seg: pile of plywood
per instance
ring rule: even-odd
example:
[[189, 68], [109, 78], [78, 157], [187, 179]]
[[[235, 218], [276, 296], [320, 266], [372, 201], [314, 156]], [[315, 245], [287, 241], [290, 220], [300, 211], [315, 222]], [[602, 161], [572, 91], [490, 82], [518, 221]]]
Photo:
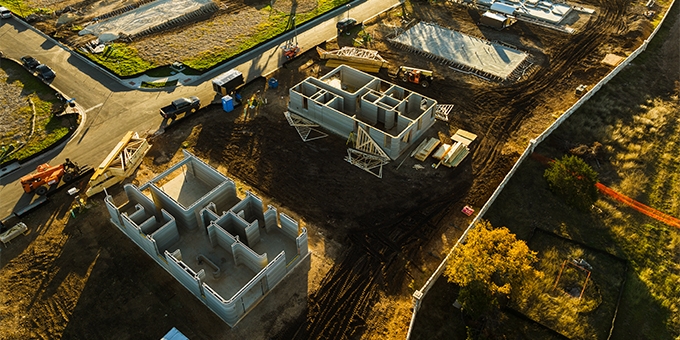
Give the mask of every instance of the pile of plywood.
[[331, 51], [327, 51], [318, 47], [317, 50], [321, 59], [328, 60], [325, 66], [334, 68], [343, 64], [362, 71], [377, 73], [383, 67], [387, 67], [388, 62], [379, 55], [377, 51], [373, 50], [345, 46], [339, 50]]
[[439, 148], [432, 156], [440, 162], [433, 166], [436, 168], [440, 165], [442, 165], [453, 168], [460, 164], [469, 153], [469, 146], [477, 137], [476, 135], [465, 130], [459, 129], [451, 138], [454, 144], [442, 144]]

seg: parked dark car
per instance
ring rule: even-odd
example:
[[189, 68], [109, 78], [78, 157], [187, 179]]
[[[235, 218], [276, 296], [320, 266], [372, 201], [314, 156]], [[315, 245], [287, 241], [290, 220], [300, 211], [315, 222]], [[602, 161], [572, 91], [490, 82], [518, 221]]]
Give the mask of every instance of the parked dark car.
[[36, 67], [36, 71], [38, 71], [38, 75], [45, 80], [53, 79], [56, 75], [54, 71], [51, 68], [44, 64], [41, 64]]
[[350, 35], [350, 30], [358, 24], [357, 20], [353, 18], [344, 18], [339, 21], [336, 25], [336, 27], [338, 31], [338, 35], [345, 33], [346, 35]]
[[34, 70], [36, 67], [40, 65], [40, 62], [36, 59], [30, 56], [24, 56], [20, 58], [25, 67], [29, 69], [30, 70]]

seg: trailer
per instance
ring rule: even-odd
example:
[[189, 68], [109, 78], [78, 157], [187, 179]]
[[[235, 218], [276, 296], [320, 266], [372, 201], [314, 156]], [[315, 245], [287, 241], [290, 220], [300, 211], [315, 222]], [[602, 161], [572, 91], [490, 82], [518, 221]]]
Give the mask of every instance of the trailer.
[[233, 69], [223, 73], [212, 79], [213, 90], [217, 93], [223, 96], [227, 96], [228, 95], [234, 97], [235, 92], [241, 88], [245, 83], [243, 75], [241, 72], [235, 69]]

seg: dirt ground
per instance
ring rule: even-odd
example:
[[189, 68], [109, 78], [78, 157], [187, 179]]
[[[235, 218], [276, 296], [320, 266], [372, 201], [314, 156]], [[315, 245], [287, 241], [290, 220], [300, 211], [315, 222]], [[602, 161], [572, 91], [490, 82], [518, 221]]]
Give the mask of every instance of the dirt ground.
[[[306, 277], [306, 291], [294, 292], [278, 289], [238, 325], [231, 330], [109, 223], [100, 196], [92, 199], [92, 208], [73, 219], [68, 212], [70, 202], [65, 193], [23, 220], [32, 230], [2, 250], [0, 278], [0, 333], [10, 339], [39, 338], [158, 338], [174, 325], [194, 340], [247, 337], [292, 339], [329, 338], [404, 339], [411, 316], [411, 294], [425, 282], [471, 219], [459, 211], [465, 204], [480, 209], [530, 140], [537, 135], [577, 99], [573, 90], [580, 84], [593, 85], [612, 68], [599, 63], [607, 53], [630, 54], [653, 28], [642, 14], [644, 3], [625, 0], [593, 2], [584, 3], [598, 11], [577, 34], [570, 35], [522, 23], [501, 32], [476, 26], [477, 11], [447, 3], [414, 2], [406, 8], [409, 18], [432, 21], [468, 34], [503, 41], [531, 53], [537, 66], [517, 83], [493, 84], [388, 46], [382, 38], [401, 25], [400, 8], [367, 24], [366, 31], [373, 35], [373, 47], [395, 67], [402, 64], [436, 71], [435, 85], [425, 89], [401, 84], [441, 102], [457, 105], [449, 123], [437, 122], [429, 134], [449, 135], [460, 127], [480, 136], [471, 148], [472, 154], [459, 167], [432, 169], [429, 160], [422, 171], [412, 168], [417, 161], [407, 157], [388, 164], [381, 180], [345, 162], [346, 141], [336, 136], [304, 143], [284, 119], [288, 89], [308, 75], [321, 75], [328, 71], [312, 52], [297, 57], [274, 75], [281, 85], [275, 90], [266, 89], [264, 78], [247, 85], [244, 97], [261, 89], [268, 104], [244, 115], [241, 108], [227, 114], [215, 105], [180, 123], [154, 139], [153, 146], [132, 183], [143, 183], [179, 159], [185, 147], [236, 181], [241, 193], [248, 188], [293, 217], [298, 218], [309, 231], [312, 254], [309, 269], [284, 280], [283, 287]], [[351, 43], [348, 37], [327, 44], [326, 49]], [[379, 76], [392, 81], [385, 69]]]

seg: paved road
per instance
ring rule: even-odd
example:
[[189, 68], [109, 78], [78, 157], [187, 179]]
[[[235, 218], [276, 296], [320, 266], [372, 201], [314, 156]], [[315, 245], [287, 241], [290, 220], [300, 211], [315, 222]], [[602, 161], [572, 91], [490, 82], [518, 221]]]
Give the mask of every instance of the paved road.
[[[131, 89], [124, 83], [19, 20], [5, 19], [0, 22], [0, 50], [9, 58], [18, 59], [24, 55], [31, 55], [54, 69], [57, 75], [51, 84], [68, 98], [75, 98], [80, 108], [85, 112], [84, 119], [77, 133], [67, 142], [36, 160], [23, 165], [21, 169], [0, 178], [0, 220], [9, 217], [13, 212], [26, 206], [34, 199], [33, 195], [23, 194], [18, 178], [33, 171], [38, 163], [48, 162], [58, 164], [69, 158], [83, 164], [97, 166], [127, 131], [154, 131], [163, 125], [163, 120], [158, 113], [158, 109], [177, 97], [193, 95], [199, 97], [204, 106], [217, 98], [210, 85], [209, 79], [234, 67], [242, 72], [248, 81], [275, 71], [286, 61], [280, 48], [287, 40], [292, 39], [292, 33], [241, 56], [193, 81], [191, 86], [182, 86], [169, 90], [152, 91]], [[399, 3], [399, 0], [371, 0], [356, 3], [347, 8], [337, 9], [324, 18], [299, 27], [297, 40], [303, 52], [336, 36], [335, 22], [348, 14], [361, 22]]]

